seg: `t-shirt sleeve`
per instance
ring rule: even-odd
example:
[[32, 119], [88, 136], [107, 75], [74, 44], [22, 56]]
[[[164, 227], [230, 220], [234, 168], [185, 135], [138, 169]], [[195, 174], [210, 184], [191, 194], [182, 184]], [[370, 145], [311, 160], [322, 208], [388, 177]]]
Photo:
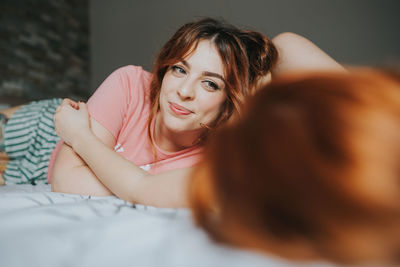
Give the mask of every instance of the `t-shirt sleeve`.
[[90, 116], [98, 122], [110, 132], [113, 136], [117, 138], [122, 127], [128, 111], [129, 105], [132, 99], [132, 92], [135, 89], [130, 87], [135, 86], [135, 81], [142, 70], [142, 67], [127, 66], [118, 69], [111, 73], [90, 98], [87, 103]]

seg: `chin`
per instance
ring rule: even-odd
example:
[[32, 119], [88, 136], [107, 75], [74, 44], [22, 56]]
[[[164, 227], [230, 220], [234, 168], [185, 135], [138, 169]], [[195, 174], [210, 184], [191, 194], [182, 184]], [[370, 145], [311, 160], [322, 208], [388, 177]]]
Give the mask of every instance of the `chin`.
[[178, 118], [170, 115], [166, 116], [163, 119], [164, 124], [167, 129], [173, 132], [180, 133], [178, 132], [190, 131], [189, 123], [187, 120]]
[[200, 123], [196, 121], [192, 114], [191, 115], [185, 118], [185, 117], [180, 118], [169, 112], [164, 109], [162, 113], [160, 114], [164, 125], [169, 131], [177, 133], [201, 131]]

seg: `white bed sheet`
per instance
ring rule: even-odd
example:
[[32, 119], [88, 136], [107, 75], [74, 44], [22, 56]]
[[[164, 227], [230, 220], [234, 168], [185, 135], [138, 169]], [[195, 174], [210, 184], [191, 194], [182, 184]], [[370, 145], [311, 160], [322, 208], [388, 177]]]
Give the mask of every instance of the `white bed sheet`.
[[[180, 266], [188, 267], [193, 266], [222, 267], [257, 266], [302, 266], [263, 255], [216, 244], [211, 241], [204, 232], [193, 225], [189, 210], [163, 209], [138, 205], [134, 206], [115, 197], [94, 197], [56, 193], [51, 192], [49, 185], [39, 184], [35, 186], [29, 185], [12, 185], [0, 186], [0, 266], [8, 267], [21, 266], [77, 266], [155, 266], [159, 267]], [[331, 266], [326, 264], [316, 263], [303, 266]]]

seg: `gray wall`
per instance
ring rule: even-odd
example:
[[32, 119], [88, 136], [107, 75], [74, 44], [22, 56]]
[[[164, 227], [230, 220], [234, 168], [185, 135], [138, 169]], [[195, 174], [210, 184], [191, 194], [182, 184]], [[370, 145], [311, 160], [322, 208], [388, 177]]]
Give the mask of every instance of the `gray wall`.
[[357, 65], [361, 64], [376, 65], [399, 65], [400, 59], [400, 35], [399, 31], [400, 21], [400, 1], [396, 0], [267, 0], [202, 0], [194, 1], [184, 0], [148, 1], [134, 0], [90, 0], [91, 83], [92, 91], [96, 88], [112, 70], [120, 66], [131, 64], [144, 66], [146, 70], [151, 70], [153, 60], [158, 50], [161, 46], [179, 26], [200, 16], [210, 16], [222, 18], [233, 24], [261, 31], [271, 37], [281, 32], [288, 31], [299, 33], [310, 39], [338, 61], [344, 64]]

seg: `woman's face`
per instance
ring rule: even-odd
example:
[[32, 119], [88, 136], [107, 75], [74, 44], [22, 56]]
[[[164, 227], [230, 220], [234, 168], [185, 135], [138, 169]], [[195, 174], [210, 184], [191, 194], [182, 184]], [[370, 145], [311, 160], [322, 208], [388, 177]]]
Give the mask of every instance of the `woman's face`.
[[160, 110], [159, 117], [166, 128], [176, 133], [198, 131], [199, 133], [205, 129], [200, 124], [208, 125], [213, 122], [220, 114], [222, 105], [226, 98], [226, 91], [224, 79], [224, 67], [214, 44], [207, 40], [199, 41], [196, 50], [183, 60], [171, 66], [167, 71], [163, 79], [160, 94]]

